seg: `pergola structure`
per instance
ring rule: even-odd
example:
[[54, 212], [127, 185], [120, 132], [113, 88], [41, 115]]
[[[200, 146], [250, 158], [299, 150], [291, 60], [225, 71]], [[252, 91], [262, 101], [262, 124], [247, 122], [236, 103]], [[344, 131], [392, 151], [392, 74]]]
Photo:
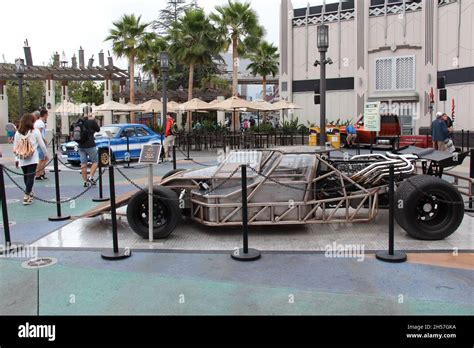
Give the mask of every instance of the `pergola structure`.
[[[59, 54], [55, 54], [52, 66], [37, 66], [32, 64], [30, 47], [25, 46], [26, 65], [24, 74], [22, 78], [23, 81], [45, 81], [45, 88], [46, 106], [49, 112], [50, 120], [56, 120], [55, 105], [55, 82], [61, 83], [61, 102], [68, 101], [68, 81], [104, 81], [104, 103], [113, 99], [112, 85], [114, 81], [120, 82], [120, 91], [123, 92], [129, 78], [128, 72], [113, 65], [112, 57], [108, 57], [108, 63], [106, 66], [103, 52], [99, 53], [99, 66], [94, 66], [92, 57], [89, 61], [89, 65], [84, 63], [84, 52], [81, 47], [79, 51], [79, 65], [75, 56], [72, 59], [70, 67], [65, 57], [60, 61]], [[16, 74], [15, 64], [4, 63], [0, 63], [0, 130], [4, 129], [5, 125], [8, 121], [8, 101], [6, 83], [8, 80], [15, 81], [19, 80]], [[61, 134], [69, 134], [69, 115], [65, 114], [61, 114]], [[111, 113], [104, 113], [104, 123], [108, 124], [113, 122]], [[56, 126], [56, 121], [50, 122], [47, 127], [51, 129]]]
[[[94, 67], [90, 68], [86, 67], [82, 68], [62, 67], [36, 66], [26, 66], [25, 74], [23, 78], [25, 81], [30, 80], [41, 80], [70, 81], [103, 81], [108, 79], [114, 81], [126, 81], [129, 77], [127, 72], [114, 66], [110, 67]], [[15, 64], [0, 63], [0, 81], [13, 80], [17, 80], [17, 77], [15, 73]]]

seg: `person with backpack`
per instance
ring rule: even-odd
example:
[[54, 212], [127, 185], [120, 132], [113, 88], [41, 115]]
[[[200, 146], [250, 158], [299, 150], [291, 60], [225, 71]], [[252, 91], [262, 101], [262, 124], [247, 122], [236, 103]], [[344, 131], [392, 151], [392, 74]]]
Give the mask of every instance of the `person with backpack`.
[[[81, 172], [84, 184], [83, 185], [84, 187], [88, 187], [96, 185], [96, 181], [94, 176], [98, 166], [98, 152], [95, 141], [94, 134], [100, 131], [100, 128], [93, 115], [87, 115], [81, 119], [74, 125], [72, 134], [73, 140], [78, 143], [79, 152], [81, 164]], [[90, 170], [90, 176], [87, 178], [87, 167], [89, 160], [92, 164]]]
[[38, 147], [44, 152], [46, 161], [48, 160], [47, 151], [43, 138], [39, 130], [34, 128], [35, 118], [32, 114], [26, 114], [21, 118], [18, 130], [14, 137], [13, 147], [13, 151], [15, 155], [15, 163], [17, 168], [20, 166], [24, 175], [25, 191], [25, 195], [23, 201], [23, 205], [31, 205], [33, 202], [33, 196], [32, 191], [35, 180], [36, 171], [39, 161]]

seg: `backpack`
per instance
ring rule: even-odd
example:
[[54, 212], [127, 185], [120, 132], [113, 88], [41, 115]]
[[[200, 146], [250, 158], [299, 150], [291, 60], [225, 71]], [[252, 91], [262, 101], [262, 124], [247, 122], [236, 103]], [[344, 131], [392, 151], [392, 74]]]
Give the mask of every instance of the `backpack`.
[[80, 144], [86, 142], [89, 138], [90, 135], [85, 123], [84, 120], [79, 120], [78, 122], [74, 124], [73, 129], [72, 136], [72, 140], [73, 140]]
[[20, 140], [17, 143], [13, 150], [13, 152], [18, 158], [22, 160], [26, 160], [32, 157], [35, 151], [29, 139], [30, 134], [26, 136], [22, 136]]
[[178, 127], [176, 123], [173, 123], [170, 129], [171, 136], [172, 135], [176, 135], [178, 132]]

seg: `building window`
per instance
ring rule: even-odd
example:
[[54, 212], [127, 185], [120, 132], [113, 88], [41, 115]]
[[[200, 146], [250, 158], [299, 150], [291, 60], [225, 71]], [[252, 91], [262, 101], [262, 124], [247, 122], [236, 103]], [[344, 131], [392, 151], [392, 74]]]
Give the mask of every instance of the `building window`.
[[415, 89], [416, 74], [415, 67], [415, 56], [405, 56], [401, 57], [379, 58], [375, 60], [375, 91], [388, 91], [411, 90]]

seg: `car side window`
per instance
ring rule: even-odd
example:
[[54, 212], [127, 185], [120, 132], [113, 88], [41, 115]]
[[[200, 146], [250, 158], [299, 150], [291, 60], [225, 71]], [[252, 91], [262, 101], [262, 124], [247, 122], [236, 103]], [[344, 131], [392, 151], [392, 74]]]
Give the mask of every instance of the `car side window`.
[[127, 128], [123, 129], [120, 136], [123, 137], [127, 137], [127, 133], [129, 137], [134, 137], [135, 135], [135, 129], [133, 128]]
[[147, 130], [141, 127], [137, 128], [136, 127], [136, 132], [138, 137], [150, 136], [148, 135], [150, 135]]

